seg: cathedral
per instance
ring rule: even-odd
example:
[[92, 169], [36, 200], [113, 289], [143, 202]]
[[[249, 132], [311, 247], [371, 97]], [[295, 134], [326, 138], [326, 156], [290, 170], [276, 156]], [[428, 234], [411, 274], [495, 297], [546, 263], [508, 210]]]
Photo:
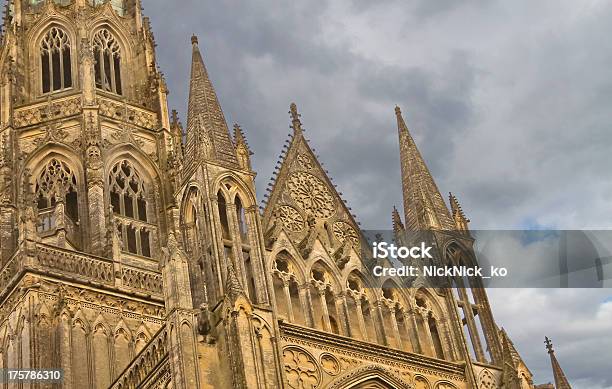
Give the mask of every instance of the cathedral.
[[[229, 129], [202, 57], [197, 37], [193, 36], [190, 87], [186, 127], [168, 107], [166, 82], [156, 63], [156, 46], [148, 18], [142, 15], [141, 0], [9, 0], [4, 15], [0, 60], [0, 369], [63, 369], [63, 378], [55, 382], [0, 382], [1, 388], [229, 388], [358, 389], [486, 389], [571, 388], [547, 339], [556, 385], [534, 386], [531, 373], [505, 331], [496, 322], [480, 279], [453, 279], [444, 287], [434, 287], [423, 280], [377, 279], [368, 271], [364, 235], [304, 136], [297, 105], [290, 104], [291, 133], [285, 144], [262, 208], [258, 205], [251, 159], [253, 153], [239, 124]], [[394, 208], [391, 221], [398, 240], [408, 231], [427, 231], [433, 237], [438, 256], [446, 264], [476, 264], [468, 220], [454, 195], [446, 204], [412, 138], [399, 108], [395, 108], [403, 194], [403, 213]]]

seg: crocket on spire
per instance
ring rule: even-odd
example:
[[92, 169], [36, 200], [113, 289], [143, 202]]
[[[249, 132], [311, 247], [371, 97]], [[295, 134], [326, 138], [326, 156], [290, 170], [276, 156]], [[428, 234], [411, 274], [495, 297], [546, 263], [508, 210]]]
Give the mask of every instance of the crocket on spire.
[[424, 161], [403, 119], [400, 108], [396, 106], [395, 111], [397, 119], [399, 138], [403, 197], [406, 228], [410, 230], [436, 229], [449, 230], [455, 229], [455, 224], [431, 174]]
[[194, 162], [202, 159], [211, 160], [233, 164], [237, 164], [236, 154], [222, 110], [215, 91], [204, 64], [198, 43], [198, 39], [195, 35], [191, 37], [192, 49], [192, 60], [186, 138], [186, 157]]

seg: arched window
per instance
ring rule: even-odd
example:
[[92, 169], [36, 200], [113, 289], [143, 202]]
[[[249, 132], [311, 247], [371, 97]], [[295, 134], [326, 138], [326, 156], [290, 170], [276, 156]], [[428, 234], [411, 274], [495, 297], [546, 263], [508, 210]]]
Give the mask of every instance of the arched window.
[[67, 33], [57, 27], [52, 27], [43, 37], [40, 44], [41, 72], [42, 92], [47, 93], [72, 87], [71, 50], [71, 43]]
[[444, 359], [444, 353], [441, 339], [436, 319], [430, 316], [428, 320], [428, 323], [432, 339], [433, 346], [436, 357], [440, 359]]
[[148, 195], [146, 190], [145, 183], [136, 170], [127, 160], [123, 160], [115, 165], [111, 170], [109, 177], [110, 201], [114, 212], [117, 216], [119, 233], [123, 241], [124, 251], [148, 257], [151, 257], [151, 238], [152, 226], [148, 226], [149, 222], [148, 217]]
[[223, 239], [227, 240], [231, 239], [229, 228], [229, 224], [227, 214], [227, 205], [224, 194], [219, 190], [217, 199], [218, 201], [218, 207], [222, 230], [222, 235]]
[[212, 301], [216, 292], [215, 278], [211, 275], [216, 274], [216, 267], [214, 261], [208, 261], [209, 247], [207, 251], [207, 239], [205, 218], [206, 216], [206, 207], [203, 203], [199, 190], [195, 187], [190, 187], [184, 199], [183, 208], [182, 224], [183, 240], [188, 258], [189, 274], [192, 291], [193, 306], [198, 307], [208, 299]]
[[[66, 213], [74, 222], [78, 222], [78, 206], [77, 183], [76, 176], [67, 164], [54, 158], [49, 161], [36, 180], [36, 186], [35, 190], [39, 212], [44, 221], [40, 227], [44, 231], [49, 230], [55, 226], [55, 221], [51, 216], [55, 207], [58, 202], [63, 202], [65, 205]], [[44, 217], [48, 213], [50, 217]]]
[[95, 78], [97, 88], [122, 95], [121, 60], [121, 53], [119, 44], [109, 30], [105, 29], [101, 29], [94, 35], [93, 42], [95, 65]]
[[238, 224], [239, 229], [242, 240], [242, 242], [248, 244], [247, 228], [245, 211], [241, 201], [239, 197], [237, 196], [235, 201], [237, 218]]
[[[481, 311], [482, 306], [477, 299], [478, 280], [474, 278], [464, 277], [452, 278], [452, 283], [453, 295], [456, 300], [459, 313], [462, 320], [464, 333], [468, 342], [467, 346], [473, 359], [482, 362], [487, 362], [487, 356], [483, 350], [486, 340], [483, 325]], [[465, 255], [458, 247], [452, 245], [446, 249], [447, 260], [454, 265], [466, 266], [468, 262]], [[489, 347], [487, 347], [488, 360], [491, 361], [492, 357]]]

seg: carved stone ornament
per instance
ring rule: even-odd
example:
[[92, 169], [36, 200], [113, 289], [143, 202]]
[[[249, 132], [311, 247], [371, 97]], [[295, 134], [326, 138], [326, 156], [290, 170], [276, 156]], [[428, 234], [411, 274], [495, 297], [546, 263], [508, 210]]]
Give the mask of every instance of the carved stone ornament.
[[303, 230], [305, 226], [305, 221], [299, 211], [293, 207], [288, 205], [280, 205], [275, 210], [275, 217], [279, 219], [286, 230], [290, 232], [298, 232]]
[[342, 221], [334, 222], [332, 229], [333, 229], [333, 233], [336, 238], [339, 242], [343, 243], [348, 239], [354, 248], [359, 246], [359, 237], [355, 229], [351, 225], [347, 223]]
[[332, 376], [339, 374], [341, 370], [340, 363], [336, 357], [329, 353], [325, 353], [320, 357], [320, 361], [321, 365], [323, 371]]
[[485, 369], [480, 373], [479, 380], [479, 389], [498, 389], [498, 388], [495, 377], [494, 376], [489, 370]]
[[320, 386], [321, 380], [321, 376], [319, 367], [313, 357], [304, 350], [297, 347], [288, 347], [283, 350], [283, 359], [287, 380], [288, 387], [298, 389], [314, 389]]
[[310, 157], [304, 154], [298, 154], [297, 159], [299, 166], [307, 170], [311, 170], [314, 166], [314, 165]]
[[336, 212], [335, 205], [335, 201], [330, 191], [323, 181], [311, 174], [303, 172], [295, 172], [289, 178], [287, 184], [291, 198], [307, 213], [319, 218], [329, 218]]

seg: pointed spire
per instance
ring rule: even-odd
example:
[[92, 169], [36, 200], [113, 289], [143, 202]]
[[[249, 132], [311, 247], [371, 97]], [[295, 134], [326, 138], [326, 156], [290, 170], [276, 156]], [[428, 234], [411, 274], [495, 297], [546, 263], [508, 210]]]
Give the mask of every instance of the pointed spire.
[[206, 69], [198, 44], [198, 39], [195, 35], [191, 37], [192, 49], [192, 58], [187, 127], [186, 157], [194, 162], [204, 159], [221, 161], [233, 164], [237, 163], [234, 149], [223, 113], [215, 91]]
[[295, 103], [291, 103], [289, 112], [291, 116], [292, 120], [292, 125], [291, 127], [294, 131], [294, 135], [301, 134], [303, 130], [302, 129], [302, 124], [300, 119], [301, 115], [298, 113], [297, 106]]
[[401, 217], [396, 207], [394, 205], [392, 213], [392, 221], [393, 229], [396, 234], [404, 230], [404, 226], [402, 222]]
[[547, 337], [545, 337], [545, 342], [547, 351], [550, 356], [555, 384], [556, 389], [572, 389], [559, 363], [556, 358], [553, 347], [552, 341]]
[[453, 194], [449, 192], [449, 200], [451, 207], [451, 214], [455, 222], [457, 229], [461, 231], [469, 231], [468, 225], [470, 221], [465, 215], [465, 214], [457, 199]]
[[398, 128], [400, 148], [400, 154], [405, 220], [408, 230], [436, 229], [451, 230], [455, 229], [455, 224], [452, 219], [441, 195], [403, 119], [400, 108], [396, 106], [395, 110]]

